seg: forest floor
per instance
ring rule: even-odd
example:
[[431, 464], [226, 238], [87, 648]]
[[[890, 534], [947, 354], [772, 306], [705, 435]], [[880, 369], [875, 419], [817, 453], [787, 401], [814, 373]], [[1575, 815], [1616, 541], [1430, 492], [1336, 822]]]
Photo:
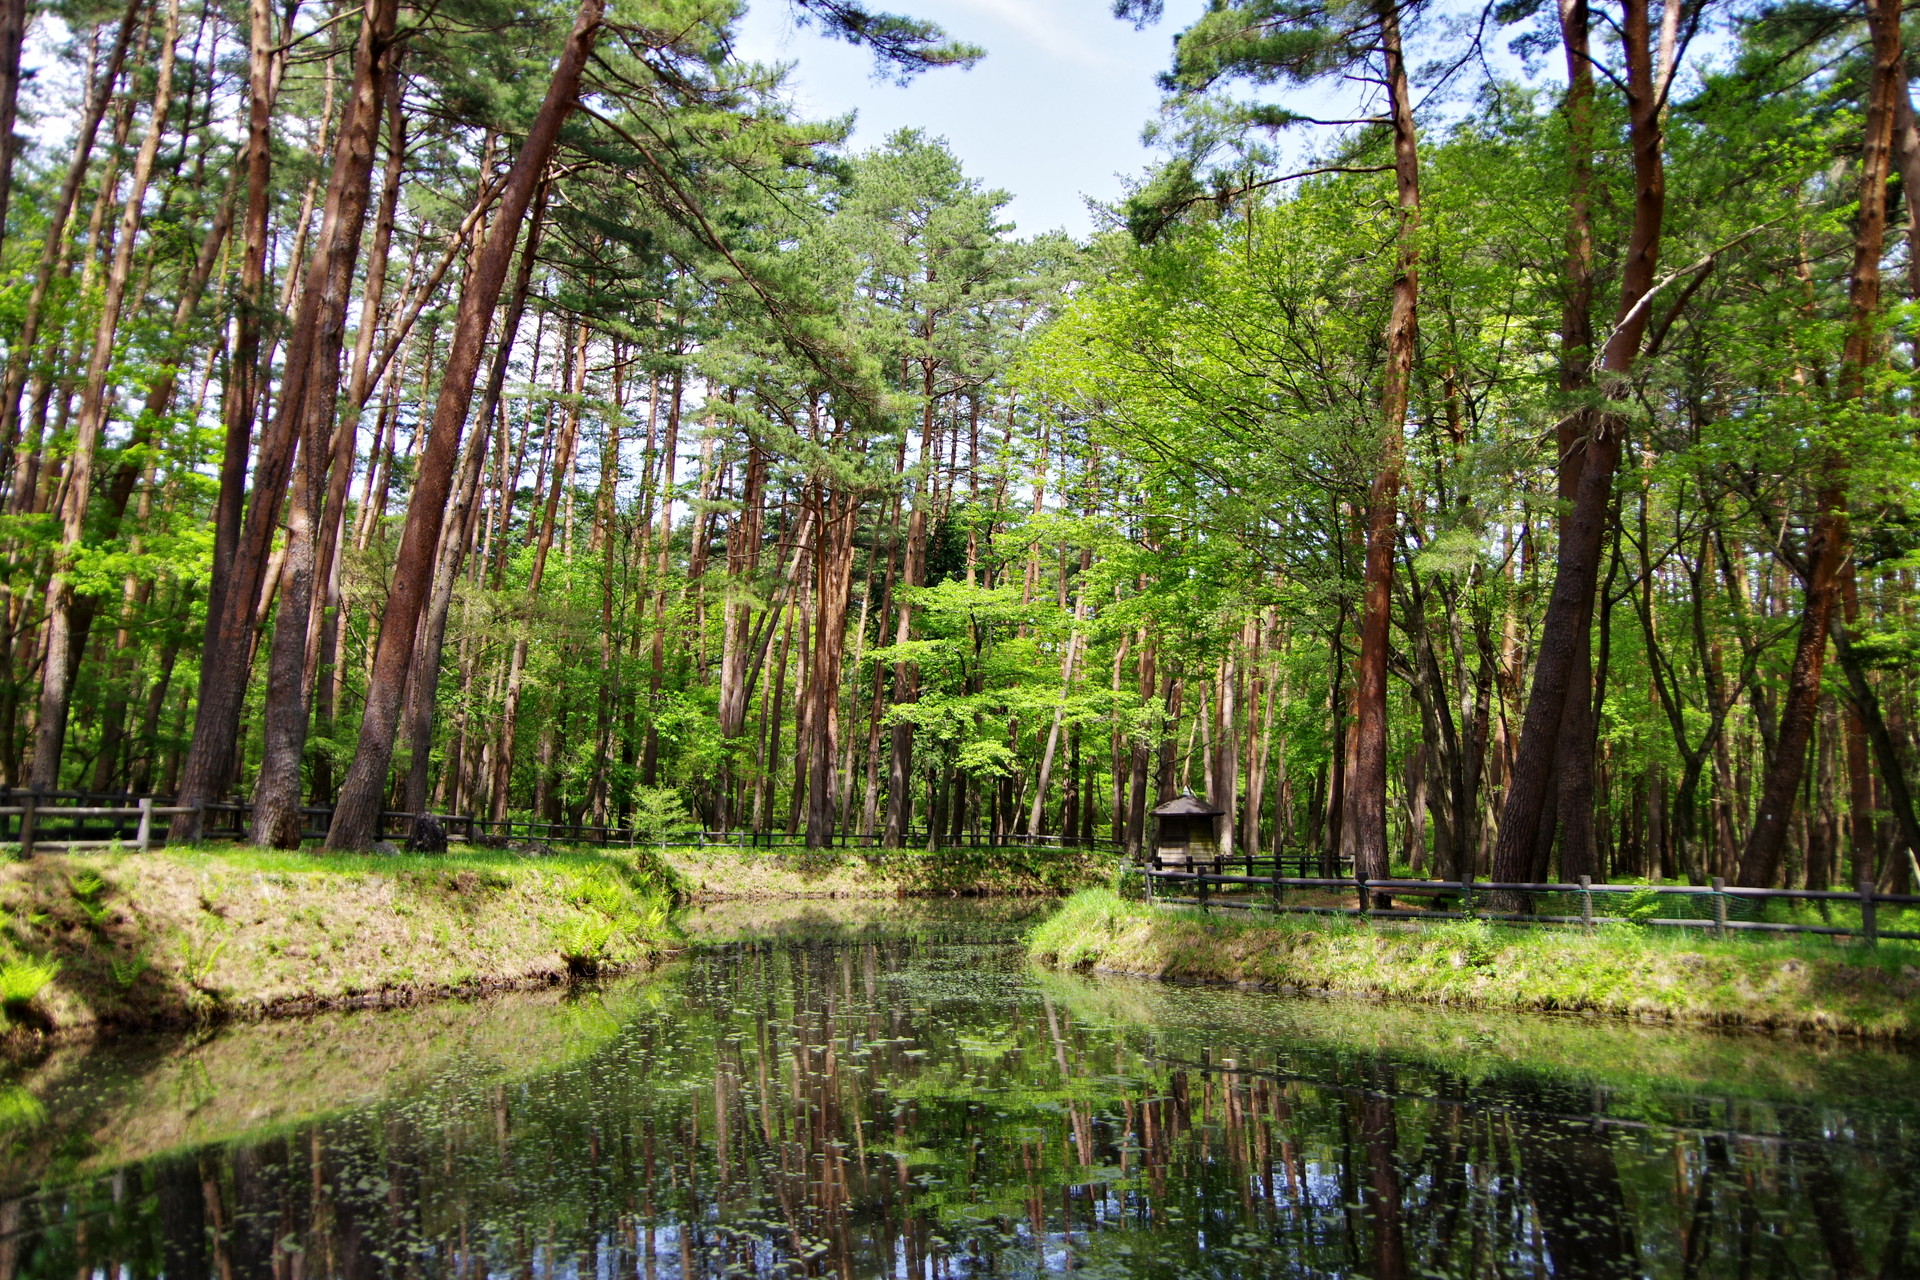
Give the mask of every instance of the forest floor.
[[670, 914], [676, 898], [676, 877], [649, 852], [569, 853], [537, 858], [483, 850], [430, 856], [324, 855], [222, 846], [132, 854], [45, 855], [0, 866], [0, 1010], [9, 1029], [55, 1033], [96, 1027], [176, 1025], [415, 1001], [492, 989], [551, 984], [582, 973], [642, 967], [678, 944]]
[[1030, 953], [1037, 961], [1061, 968], [1436, 1003], [1471, 1008], [1578, 1012], [1693, 1025], [1734, 1026], [1905, 1041], [1920, 1040], [1920, 946], [1884, 941], [1874, 948], [1816, 938], [1740, 937], [1722, 941], [1627, 925], [1604, 927], [1590, 934], [1571, 929], [1506, 927], [1475, 921], [1413, 926], [1365, 923], [1346, 917], [1291, 916], [1151, 906], [1098, 887], [1077, 893], [1031, 934]]

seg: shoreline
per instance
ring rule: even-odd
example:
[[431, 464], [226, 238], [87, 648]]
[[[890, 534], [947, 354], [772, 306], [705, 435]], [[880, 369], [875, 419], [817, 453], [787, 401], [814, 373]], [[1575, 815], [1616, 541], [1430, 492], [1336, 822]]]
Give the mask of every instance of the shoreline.
[[1920, 1043], [1920, 949], [1883, 942], [1877, 951], [1848, 954], [1832, 944], [1747, 940], [1670, 939], [1619, 927], [1592, 934], [1469, 923], [1404, 932], [1379, 930], [1365, 924], [1297, 917], [1231, 918], [1125, 900], [1105, 888], [1077, 893], [1029, 937], [1029, 957], [1051, 968], [1171, 982], [1460, 1009], [1560, 1014], [1632, 1023], [1903, 1044]]
[[936, 899], [966, 896], [1060, 896], [1095, 877], [1090, 860], [1036, 857], [1032, 850], [964, 850], [933, 858], [917, 852], [793, 854], [728, 850], [576, 850], [533, 856], [461, 846], [438, 855], [347, 855], [204, 846], [170, 850], [43, 855], [0, 865], [0, 1048], [61, 1043], [115, 1034], [299, 1018], [332, 1011], [402, 1008], [645, 972], [697, 944], [682, 935], [673, 914], [681, 906], [728, 903]]

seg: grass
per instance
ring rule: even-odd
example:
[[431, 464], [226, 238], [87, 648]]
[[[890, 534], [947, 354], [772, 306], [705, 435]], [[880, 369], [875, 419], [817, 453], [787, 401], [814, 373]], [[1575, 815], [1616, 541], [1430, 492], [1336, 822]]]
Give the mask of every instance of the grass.
[[666, 849], [661, 854], [698, 900], [822, 898], [872, 898], [955, 895], [1059, 895], [1103, 879], [1110, 857], [1083, 851], [1008, 847], [956, 848], [930, 853], [920, 850], [762, 850], [717, 846], [700, 849]]
[[675, 874], [650, 851], [572, 852], [534, 858], [483, 849], [437, 855], [348, 855], [200, 846], [149, 853], [50, 855], [0, 866], [0, 998], [13, 974], [46, 973], [46, 980], [20, 998], [0, 1003], [10, 1021], [53, 1030], [104, 1024], [174, 1024], [353, 1005], [406, 1003], [428, 995], [561, 980], [567, 976], [643, 965], [678, 941], [669, 913], [681, 890]]
[[1876, 949], [1809, 938], [1741, 937], [1719, 941], [1673, 931], [1618, 925], [1594, 930], [1507, 927], [1476, 921], [1404, 927], [1333, 917], [1220, 914], [1148, 906], [1101, 887], [1077, 893], [1031, 934], [1030, 953], [1044, 964], [1162, 977], [1335, 992], [1476, 1008], [1584, 1012], [1696, 1025], [1734, 1025], [1901, 1040], [1920, 1039], [1920, 947], [1886, 941]]

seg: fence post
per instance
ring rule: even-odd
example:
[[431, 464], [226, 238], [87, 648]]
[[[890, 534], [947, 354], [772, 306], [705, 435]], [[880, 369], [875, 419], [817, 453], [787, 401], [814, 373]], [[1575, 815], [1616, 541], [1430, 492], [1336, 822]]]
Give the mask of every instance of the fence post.
[[1594, 920], [1593, 897], [1591, 886], [1591, 876], [1582, 874], [1578, 878], [1581, 887], [1582, 921], [1584, 930], [1588, 933], [1592, 933], [1594, 929]]
[[1877, 946], [1879, 935], [1877, 920], [1877, 905], [1874, 881], [1868, 877], [1861, 877], [1856, 884], [1861, 902], [1862, 934], [1867, 943], [1872, 946]]
[[23, 811], [20, 817], [20, 836], [21, 856], [24, 860], [33, 856], [34, 831], [38, 797], [37, 792], [29, 791], [23, 799]]
[[150, 851], [151, 835], [151, 826], [153, 802], [151, 797], [143, 797], [137, 802], [140, 811], [136, 839], [137, 851], [144, 853]]
[[[1204, 912], [1208, 904], [1209, 894], [1205, 870], [1195, 870], [1195, 876], [1199, 905]], [[1189, 867], [1193, 866], [1190, 860]]]
[[1723, 877], [1713, 877], [1711, 883], [1716, 937], [1724, 941], [1727, 935], [1727, 898], [1725, 894], [1725, 882]]

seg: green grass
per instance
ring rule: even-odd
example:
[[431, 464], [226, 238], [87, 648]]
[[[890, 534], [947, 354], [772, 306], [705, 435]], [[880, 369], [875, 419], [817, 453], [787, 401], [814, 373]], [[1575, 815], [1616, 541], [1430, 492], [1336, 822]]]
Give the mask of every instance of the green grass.
[[1127, 900], [1108, 888], [1079, 892], [1031, 934], [1030, 951], [1042, 963], [1161, 977], [1279, 986], [1471, 1007], [1589, 1012], [1681, 1023], [1755, 1026], [1905, 1040], [1920, 1038], [1920, 947], [1886, 941], [1876, 948], [1815, 938], [1738, 937], [1721, 941], [1675, 930], [1614, 926], [1594, 930], [1510, 927], [1472, 921], [1402, 927], [1348, 918], [1162, 908]]
[[682, 894], [676, 875], [652, 850], [570, 852], [534, 857], [484, 849], [439, 855], [357, 855], [205, 845], [137, 854], [113, 852], [47, 856], [0, 865], [0, 964], [54, 964], [58, 976], [6, 1009], [54, 1030], [93, 1024], [162, 1024], [215, 1020], [357, 1003], [404, 1003], [433, 994], [546, 981], [645, 964], [680, 942], [669, 913]]
[[1085, 851], [1006, 847], [945, 849], [930, 853], [923, 850], [767, 849], [709, 846], [702, 848], [668, 848], [659, 855], [683, 878], [691, 895], [705, 900], [822, 897], [858, 898], [966, 895], [1057, 896], [1106, 878], [1109, 856]]

